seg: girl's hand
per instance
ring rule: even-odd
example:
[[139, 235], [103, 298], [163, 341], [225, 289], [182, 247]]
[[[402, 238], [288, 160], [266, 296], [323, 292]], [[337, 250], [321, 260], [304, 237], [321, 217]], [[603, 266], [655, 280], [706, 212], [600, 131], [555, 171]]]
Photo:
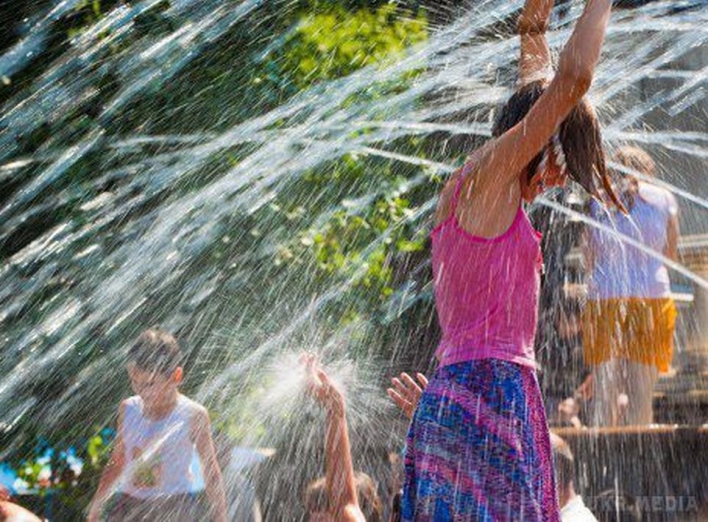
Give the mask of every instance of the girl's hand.
[[387, 393], [394, 403], [403, 411], [407, 418], [411, 419], [414, 413], [424, 389], [428, 386], [428, 379], [421, 373], [416, 373], [417, 383], [405, 372], [400, 375], [400, 379], [395, 376], [392, 380], [393, 387], [387, 389]]

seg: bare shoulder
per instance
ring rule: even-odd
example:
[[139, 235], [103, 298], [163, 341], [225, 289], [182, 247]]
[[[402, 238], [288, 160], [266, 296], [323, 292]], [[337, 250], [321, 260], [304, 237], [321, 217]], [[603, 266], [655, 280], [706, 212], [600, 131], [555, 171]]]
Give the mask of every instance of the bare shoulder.
[[472, 187], [472, 182], [477, 175], [477, 171], [482, 158], [488, 154], [492, 146], [488, 143], [476, 150], [468, 157], [463, 166], [458, 169], [453, 173], [445, 184], [440, 192], [435, 217], [436, 226], [449, 217], [452, 208], [456, 190], [459, 182], [462, 181], [463, 185], [462, 192], [468, 193]]
[[202, 416], [208, 416], [208, 410], [203, 405], [184, 395], [180, 395], [183, 406], [190, 414]]
[[356, 504], [349, 504], [344, 507], [343, 511], [343, 515], [341, 518], [347, 522], [365, 522], [366, 520], [360, 507]]
[[639, 185], [639, 194], [642, 199], [649, 204], [664, 210], [669, 210], [672, 214], [674, 208], [677, 207], [677, 202], [673, 194], [667, 189], [661, 186], [646, 182], [641, 182]]
[[451, 212], [455, 189], [458, 181], [458, 177], [461, 171], [457, 170], [445, 184], [440, 192], [435, 217], [435, 225], [439, 224], [447, 218]]

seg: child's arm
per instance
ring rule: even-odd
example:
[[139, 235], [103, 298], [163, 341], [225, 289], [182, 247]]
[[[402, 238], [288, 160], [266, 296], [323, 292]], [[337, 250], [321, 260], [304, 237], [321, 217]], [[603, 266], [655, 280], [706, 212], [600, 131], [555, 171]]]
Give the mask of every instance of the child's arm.
[[517, 27], [520, 38], [520, 49], [519, 76], [521, 85], [543, 78], [550, 72], [551, 64], [550, 50], [546, 38], [546, 33], [551, 11], [555, 0], [526, 0], [523, 11], [519, 18]]
[[678, 239], [680, 235], [678, 214], [674, 214], [669, 217], [667, 227], [667, 242], [664, 255], [676, 262], [678, 258]]
[[[523, 119], [497, 139], [490, 142], [475, 153], [469, 161], [467, 172], [474, 171], [477, 175], [465, 177], [465, 185], [474, 184], [474, 193], [481, 195], [480, 202], [490, 195], [490, 201], [508, 192], [510, 186], [518, 181], [518, 173], [547, 145], [561, 123], [589, 89], [600, 53], [611, 9], [612, 0], [588, 0], [584, 10], [561, 54], [557, 73], [547, 88]], [[463, 190], [466, 195], [470, 190]]]
[[359, 507], [345, 411], [345, 401], [339, 390], [329, 379], [324, 371], [316, 367], [316, 363], [312, 357], [307, 361], [308, 367], [312, 372], [309, 386], [310, 392], [324, 408], [326, 413], [326, 423], [325, 446], [326, 487], [332, 514], [335, 520], [346, 522], [365, 522], [364, 516]]
[[210, 500], [212, 520], [219, 522], [227, 522], [225, 491], [222, 474], [217, 461], [212, 437], [211, 424], [208, 413], [205, 408], [199, 407], [195, 413], [192, 420], [193, 439], [199, 456], [203, 471], [207, 496]]
[[331, 502], [332, 512], [336, 520], [351, 521], [363, 521], [364, 517], [359, 508], [345, 411], [344, 399], [337, 389], [333, 386], [324, 372], [320, 370], [318, 376], [323, 385], [329, 389], [329, 399], [325, 402], [326, 416], [325, 454], [326, 458], [326, 481], [328, 493]]
[[583, 256], [584, 266], [586, 273], [589, 274], [593, 272], [595, 261], [595, 255], [594, 251], [596, 247], [592, 239], [591, 232], [586, 228], [582, 232], [581, 247], [581, 251]]
[[117, 428], [117, 434], [111, 456], [102, 473], [97, 490], [90, 504], [88, 522], [97, 522], [100, 518], [105, 502], [112, 493], [115, 485], [122, 474], [125, 466], [125, 451], [122, 438], [123, 428], [123, 423], [125, 415], [125, 403], [121, 403], [119, 410], [119, 414]]

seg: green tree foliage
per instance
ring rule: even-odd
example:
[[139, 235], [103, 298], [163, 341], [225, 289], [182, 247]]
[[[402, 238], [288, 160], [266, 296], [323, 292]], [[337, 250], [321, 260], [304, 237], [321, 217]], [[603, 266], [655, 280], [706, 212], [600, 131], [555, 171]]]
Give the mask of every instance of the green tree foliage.
[[[331, 209], [329, 218], [323, 221], [309, 222], [304, 216], [317, 213], [307, 211], [301, 202], [295, 209], [274, 203], [268, 208], [274, 212], [283, 212], [293, 220], [305, 224], [290, 241], [282, 244], [275, 260], [277, 264], [309, 265], [325, 284], [333, 277], [351, 280], [351, 291], [369, 297], [363, 301], [351, 300], [352, 306], [359, 302], [362, 311], [374, 312], [393, 291], [392, 284], [393, 272], [391, 262], [396, 255], [423, 250], [424, 242], [419, 222], [413, 220], [415, 209], [409, 195], [408, 179], [390, 162], [347, 155], [340, 160], [310, 173], [301, 183], [321, 188], [328, 184], [335, 184], [338, 191], [347, 186], [346, 196], [339, 198]], [[371, 180], [376, 180], [377, 192], [372, 196], [362, 189], [370, 188]], [[317, 201], [311, 207], [318, 208]], [[356, 197], [360, 192], [362, 200]]]
[[404, 17], [394, 4], [387, 4], [374, 10], [361, 9], [352, 13], [337, 5], [322, 13], [307, 14], [300, 22], [294, 35], [285, 47], [281, 68], [284, 74], [292, 76], [292, 80], [299, 89], [308, 87], [318, 81], [342, 77], [368, 65], [389, 62], [406, 49], [426, 39], [427, 35], [426, 21], [422, 14], [415, 17]]
[[[409, 221], [416, 209], [407, 195], [407, 175], [415, 175], [416, 169], [406, 169], [395, 163], [349, 154], [332, 163], [319, 166], [299, 181], [302, 186], [292, 191], [284, 191], [284, 195], [295, 194], [294, 201], [276, 201], [270, 207], [271, 212], [281, 212], [290, 222], [303, 227], [279, 247], [275, 263], [286, 265], [311, 264], [323, 283], [331, 283], [332, 276], [352, 280], [352, 290], [365, 299], [348, 299], [359, 312], [375, 310], [393, 292], [391, 259], [398, 254], [423, 250], [419, 224]], [[427, 23], [422, 13], [415, 16], [405, 15], [392, 3], [374, 9], [362, 8], [352, 12], [340, 5], [330, 6], [322, 12], [306, 13], [297, 25], [296, 30], [277, 54], [267, 57], [268, 63], [277, 65], [277, 72], [266, 77], [271, 82], [297, 90], [306, 89], [319, 82], [346, 76], [363, 67], [385, 67], [411, 47], [427, 39]], [[415, 78], [414, 74], [403, 75], [386, 85], [377, 85], [345, 103], [360, 103], [365, 100], [374, 101], [402, 87]], [[409, 139], [403, 146], [419, 155], [424, 151], [421, 143]], [[306, 216], [316, 216], [325, 211], [332, 213], [328, 220], [311, 223]], [[300, 197], [312, 192], [328, 194], [314, 200]], [[377, 187], [374, 199], [366, 197], [371, 187]], [[343, 317], [350, 317], [355, 310], [350, 308]], [[326, 208], [334, 202], [336, 208]]]

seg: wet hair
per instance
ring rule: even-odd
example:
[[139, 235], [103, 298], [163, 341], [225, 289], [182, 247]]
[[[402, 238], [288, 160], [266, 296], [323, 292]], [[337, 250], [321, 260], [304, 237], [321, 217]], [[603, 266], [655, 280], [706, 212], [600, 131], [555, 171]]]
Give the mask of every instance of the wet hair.
[[654, 176], [655, 174], [656, 166], [654, 161], [648, 153], [639, 147], [629, 146], [623, 146], [616, 150], [613, 157], [616, 162], [628, 168], [636, 171], [646, 176]]
[[[377, 486], [373, 479], [365, 473], [361, 472], [355, 472], [355, 482], [359, 506], [367, 522], [383, 522], [383, 505], [377, 493]], [[330, 507], [326, 487], [326, 479], [322, 477], [309, 484], [305, 491], [304, 500], [305, 509], [309, 513], [315, 512], [330, 511]]]
[[551, 442], [553, 458], [553, 465], [556, 482], [561, 488], [567, 488], [573, 482], [575, 470], [574, 467], [574, 458], [569, 446], [565, 440], [555, 434], [551, 434]]
[[[602, 200], [600, 189], [604, 191], [610, 199], [618, 208], [623, 209], [623, 206], [612, 187], [605, 160], [599, 122], [590, 104], [584, 97], [560, 125], [557, 133], [565, 156], [568, 176], [596, 198]], [[511, 96], [498, 113], [492, 129], [492, 135], [497, 138], [521, 121], [547, 88], [547, 81], [537, 80], [522, 86]], [[528, 182], [533, 178], [545, 152], [545, 147], [525, 166]]]
[[131, 347], [128, 352], [128, 363], [133, 363], [139, 369], [144, 371], [155, 372], [164, 375], [170, 374], [181, 365], [182, 358], [179, 346], [177, 340], [168, 332], [156, 328], [152, 328], [145, 331], [139, 336]]
[[[616, 150], [614, 156], [615, 161], [623, 166], [636, 171], [644, 176], [654, 177], [656, 166], [653, 160], [649, 154], [641, 148], [630, 146], [624, 146]], [[621, 196], [622, 200], [627, 208], [631, 210], [634, 207], [637, 182], [637, 178], [631, 175], [627, 176], [616, 172], [616, 177], [619, 181], [620, 177], [624, 177], [624, 181], [629, 181], [629, 184], [619, 184], [624, 187]], [[631, 190], [627, 187], [634, 187], [635, 190]]]

